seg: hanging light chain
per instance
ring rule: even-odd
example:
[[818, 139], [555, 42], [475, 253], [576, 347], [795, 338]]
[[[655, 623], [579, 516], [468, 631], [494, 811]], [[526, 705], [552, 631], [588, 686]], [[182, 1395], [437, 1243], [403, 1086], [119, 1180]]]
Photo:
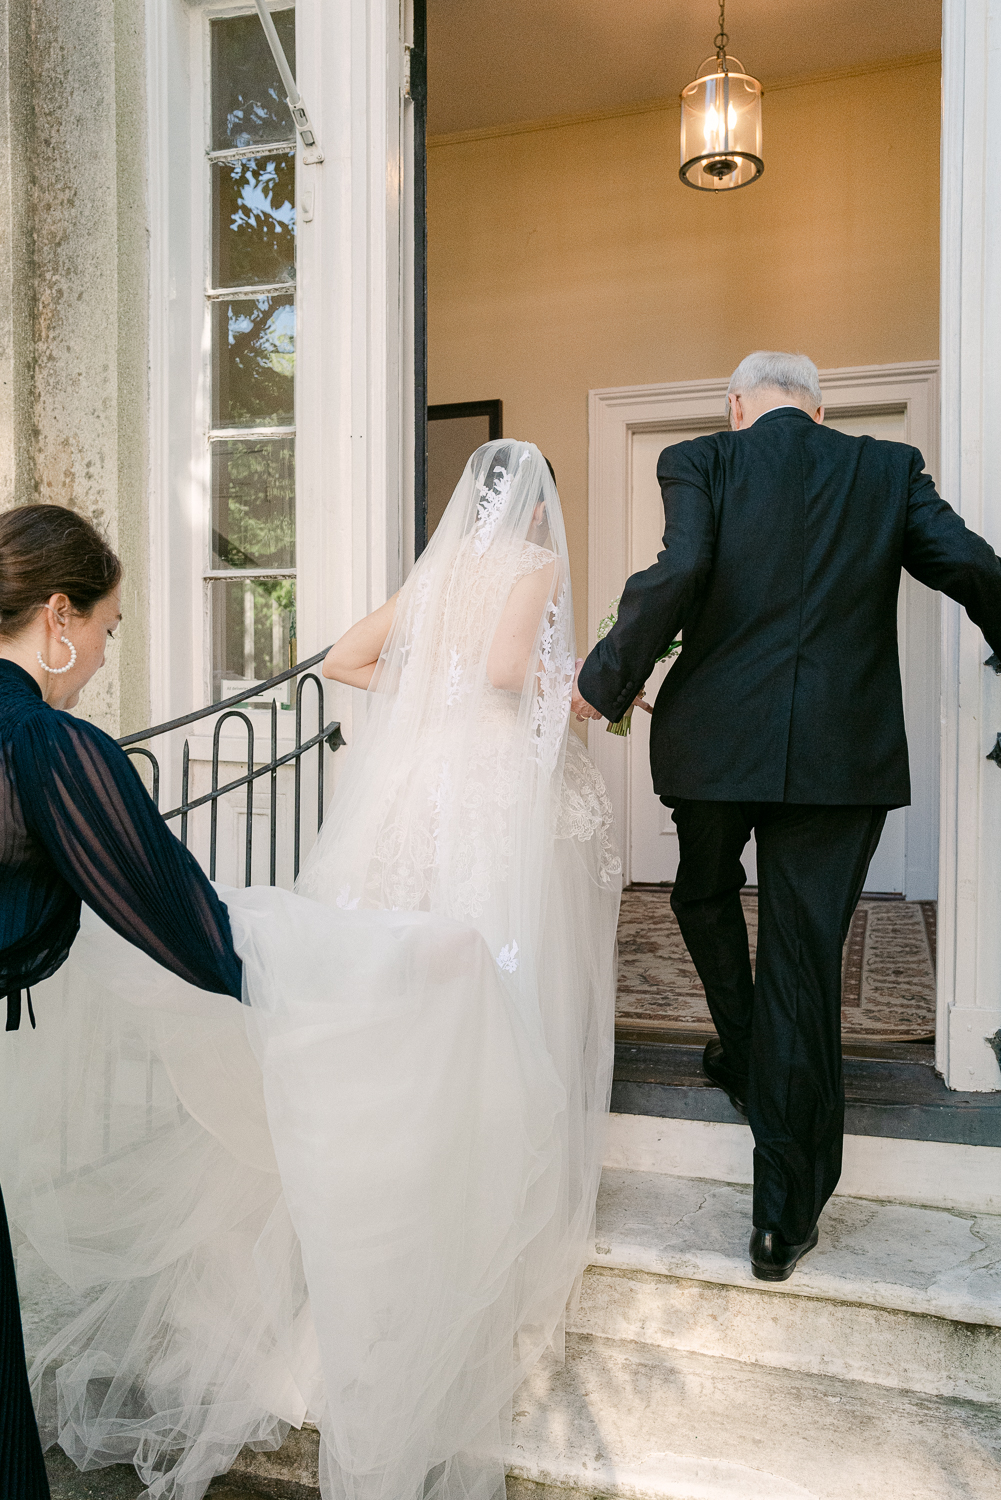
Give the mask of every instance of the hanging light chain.
[[[714, 0], [718, 8], [718, 31], [713, 40], [714, 52], [700, 64], [696, 77], [681, 93], [681, 181], [690, 187], [710, 193], [737, 189], [754, 182], [763, 172], [761, 110], [761, 86], [758, 80], [744, 73], [742, 61], [729, 55], [724, 0]], [[730, 75], [730, 64], [736, 70]]]
[[719, 9], [719, 30], [714, 40], [718, 65], [721, 72], [727, 73], [727, 58], [726, 49], [729, 39], [725, 29], [725, 0], [720, 0]]

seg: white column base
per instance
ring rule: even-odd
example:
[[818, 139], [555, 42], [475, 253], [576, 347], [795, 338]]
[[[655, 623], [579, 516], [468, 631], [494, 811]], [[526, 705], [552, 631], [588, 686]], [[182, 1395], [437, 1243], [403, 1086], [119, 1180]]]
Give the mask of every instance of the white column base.
[[994, 1035], [1001, 1027], [1001, 1013], [978, 1007], [951, 1006], [948, 1012], [949, 1042], [949, 1086], [960, 1091], [977, 1092], [993, 1092], [1001, 1088], [1001, 1071], [990, 1043]]

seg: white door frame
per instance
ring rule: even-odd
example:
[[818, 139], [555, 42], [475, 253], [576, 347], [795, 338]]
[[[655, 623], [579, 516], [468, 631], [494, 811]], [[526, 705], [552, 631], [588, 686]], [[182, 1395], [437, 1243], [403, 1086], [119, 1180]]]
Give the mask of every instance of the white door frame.
[[[725, 406], [727, 378], [603, 389], [589, 392], [589, 535], [588, 642], [594, 642], [598, 623], [630, 572], [631, 435], [635, 432], [670, 429], [687, 430], [705, 423], [708, 431], [719, 420]], [[922, 450], [930, 473], [938, 472], [938, 362], [923, 362], [833, 369], [820, 372], [825, 401], [830, 416], [870, 413], [881, 408], [905, 412], [907, 438]], [[624, 879], [630, 880], [630, 761], [623, 740], [590, 730], [588, 746], [605, 779], [623, 844]], [[909, 837], [906, 861], [913, 867], [922, 869], [937, 862], [937, 848], [925, 848]], [[937, 775], [937, 767], [924, 764], [917, 746], [912, 757], [912, 778]]]
[[[708, 432], [718, 426], [725, 407], [726, 379], [596, 390], [590, 393], [588, 641], [594, 642], [598, 622], [631, 571], [632, 434], [645, 431], [689, 431], [704, 424]], [[827, 412], [834, 418], [887, 410], [903, 413], [907, 440], [920, 448], [932, 475], [938, 470], [938, 362], [924, 362], [836, 369], [820, 372]], [[926, 743], [911, 745], [912, 782], [916, 802], [921, 794], [927, 815], [906, 819], [905, 892], [923, 897], [934, 894], [939, 855], [937, 818], [927, 813], [929, 801], [936, 801], [939, 770], [937, 747]], [[591, 729], [588, 738], [589, 748], [604, 776], [622, 839], [624, 878], [631, 879], [631, 759], [625, 741]], [[905, 701], [932, 693], [936, 703], [925, 705], [925, 712], [934, 714], [938, 698], [938, 643], [930, 637], [912, 656], [903, 682]], [[929, 621], [929, 609], [914, 606], [904, 593], [900, 616], [902, 656], [909, 629], [921, 629], [931, 637], [938, 628]]]
[[[1001, 332], [1001, 190], [995, 165], [1001, 141], [1001, 88], [993, 62], [1001, 45], [1001, 15], [994, 0], [943, 0], [943, 104], [941, 220], [942, 485], [945, 496], [971, 526], [1001, 552], [1001, 364], [997, 356]], [[975, 1092], [1001, 1089], [999, 1065], [991, 1044], [1001, 1027], [1001, 771], [986, 758], [1001, 727], [1001, 678], [988, 668], [982, 635], [956, 604], [944, 600], [942, 667], [941, 861], [938, 924], [939, 1015], [936, 1062], [951, 1087]]]

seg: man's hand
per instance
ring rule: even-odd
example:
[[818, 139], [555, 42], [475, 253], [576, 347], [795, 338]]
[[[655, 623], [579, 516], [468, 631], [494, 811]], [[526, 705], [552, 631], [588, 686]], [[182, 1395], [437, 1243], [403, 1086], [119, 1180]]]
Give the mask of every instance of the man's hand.
[[571, 710], [576, 716], [579, 722], [589, 719], [600, 721], [602, 717], [601, 713], [590, 705], [581, 695], [578, 684], [579, 674], [584, 662], [584, 658], [579, 658], [576, 662], [572, 691]]

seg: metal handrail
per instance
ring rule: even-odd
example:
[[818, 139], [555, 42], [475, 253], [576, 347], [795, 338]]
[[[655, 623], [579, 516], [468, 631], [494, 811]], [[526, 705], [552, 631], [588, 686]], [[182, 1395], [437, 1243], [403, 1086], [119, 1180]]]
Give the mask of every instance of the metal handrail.
[[117, 743], [124, 749], [145, 739], [154, 737], [198, 720], [250, 698], [257, 696], [271, 688], [301, 674], [324, 659], [329, 647], [307, 660], [271, 678], [227, 699], [164, 723], [119, 739]]
[[[218, 845], [218, 807], [220, 799], [246, 786], [244, 874], [245, 885], [251, 884], [253, 859], [253, 784], [264, 776], [270, 776], [270, 842], [269, 881], [274, 886], [277, 875], [277, 810], [278, 772], [283, 766], [294, 765], [293, 879], [299, 874], [301, 842], [302, 784], [302, 757], [312, 750], [317, 749], [317, 831], [322, 827], [324, 807], [324, 746], [333, 752], [345, 744], [338, 720], [325, 725], [325, 691], [320, 677], [309, 670], [326, 656], [325, 650], [291, 668], [222, 701], [119, 739], [118, 743], [128, 755], [142, 758], [151, 766], [152, 798], [159, 807], [161, 768], [157, 756], [143, 742], [215, 716], [211, 763], [211, 791], [194, 798], [190, 797], [190, 741], [185, 738], [181, 759], [181, 802], [163, 815], [165, 820], [180, 819], [179, 839], [188, 847], [189, 815], [204, 806], [210, 807], [209, 877], [216, 877]], [[295, 743], [293, 749], [278, 755], [278, 703], [273, 697], [270, 704], [270, 759], [259, 764], [255, 752], [255, 729], [250, 717], [235, 706], [267, 693], [292, 678], [297, 678], [295, 702]], [[246, 773], [219, 786], [219, 768], [223, 725], [232, 718], [242, 723], [246, 731], [246, 751], [236, 758], [227, 750], [227, 760], [238, 759], [246, 762]], [[303, 742], [302, 733], [303, 689], [312, 682], [317, 690], [317, 732]]]

